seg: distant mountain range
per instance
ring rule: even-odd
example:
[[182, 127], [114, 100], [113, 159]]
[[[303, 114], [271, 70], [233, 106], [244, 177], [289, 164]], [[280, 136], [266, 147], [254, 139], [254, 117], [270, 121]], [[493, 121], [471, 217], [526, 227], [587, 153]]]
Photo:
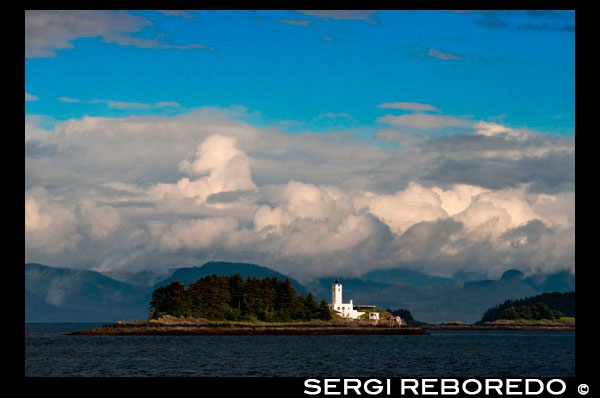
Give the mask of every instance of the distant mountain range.
[[306, 288], [298, 282], [292, 278], [275, 271], [269, 268], [252, 264], [242, 263], [216, 262], [209, 262], [200, 267], [194, 267], [180, 268], [176, 269], [172, 275], [166, 279], [156, 284], [153, 289], [167, 285], [176, 280], [185, 285], [187, 285], [203, 277], [214, 274], [220, 276], [230, 276], [239, 273], [244, 280], [249, 277], [264, 278], [268, 277], [283, 280], [289, 278], [297, 293], [307, 293]]
[[441, 285], [451, 283], [455, 283], [456, 281], [452, 279], [428, 275], [412, 270], [405, 268], [391, 268], [393, 269], [378, 270], [374, 270], [367, 273], [361, 278], [363, 280], [391, 284], [408, 285], [416, 287], [418, 286], [435, 285]]
[[148, 317], [148, 305], [151, 292], [149, 288], [118, 281], [95, 271], [89, 271], [51, 267], [39, 264], [25, 264], [25, 322], [86, 322], [143, 319]]
[[[241, 263], [209, 262], [200, 267], [179, 268], [172, 271], [170, 276], [151, 287], [146, 284], [154, 278], [146, 270], [138, 274], [120, 275], [121, 278], [126, 277], [131, 281], [142, 282], [147, 286], [117, 280], [99, 272], [53, 267], [32, 263], [25, 264], [25, 322], [112, 322], [118, 320], [130, 321], [137, 319], [147, 319], [149, 314], [149, 303], [152, 292], [156, 287], [164, 286], [175, 280], [187, 285], [202, 277], [213, 274], [222, 275], [232, 275], [238, 272], [245, 280], [248, 276], [260, 278], [270, 277], [285, 280], [286, 276], [268, 268], [256, 265]], [[306, 288], [293, 279], [289, 278], [298, 293], [306, 293]]]
[[[209, 262], [200, 267], [177, 268], [161, 275], [164, 279], [152, 285], [157, 276], [146, 271], [136, 274], [105, 274], [98, 272], [52, 267], [39, 264], [25, 264], [25, 322], [110, 322], [121, 320], [147, 319], [149, 312], [149, 300], [153, 290], [177, 280], [186, 285], [207, 275], [232, 275], [238, 272], [245, 278], [249, 277], [286, 279], [285, 275], [268, 268], [252, 264], [220, 262]], [[416, 320], [431, 323], [458, 321], [469, 323], [479, 320], [485, 310], [509, 299], [516, 299], [552, 291], [574, 291], [574, 277], [568, 272], [525, 277], [519, 270], [509, 270], [498, 280], [462, 281], [455, 279], [432, 276], [404, 268], [371, 271], [360, 278], [342, 278], [344, 302], [352, 298], [355, 304], [372, 304], [384, 309], [408, 308]], [[318, 299], [331, 300], [331, 285], [335, 277], [317, 279], [306, 287], [290, 277], [292, 284], [298, 292], [305, 293], [312, 291]]]

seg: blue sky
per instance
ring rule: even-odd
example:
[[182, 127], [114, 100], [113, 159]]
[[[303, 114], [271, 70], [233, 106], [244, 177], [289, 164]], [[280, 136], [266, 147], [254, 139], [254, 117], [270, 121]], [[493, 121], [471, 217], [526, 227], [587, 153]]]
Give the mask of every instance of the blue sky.
[[465, 271], [497, 278], [512, 267], [529, 272], [574, 271], [575, 45], [574, 11], [373, 11], [351, 10], [268, 11], [32, 11], [25, 14], [25, 220], [26, 262], [108, 271], [164, 270], [179, 266], [198, 266], [209, 260], [253, 262], [306, 281], [317, 276], [358, 276], [370, 270], [400, 266], [442, 276]]
[[[369, 135], [377, 128], [376, 118], [391, 112], [376, 107], [380, 103], [406, 101], [434, 105], [445, 115], [456, 115], [476, 120], [500, 120], [507, 126], [557, 134], [574, 134], [574, 11], [560, 11], [532, 16], [525, 12], [465, 13], [438, 11], [377, 11], [352, 19], [337, 19], [291, 11], [191, 11], [186, 16], [170, 16], [154, 11], [130, 11], [145, 21], [138, 31], [123, 34], [131, 37], [158, 40], [176, 45], [200, 44], [210, 47], [190, 49], [143, 47], [103, 41], [102, 36], [78, 37], [75, 31], [69, 41], [74, 48], [58, 49], [52, 57], [25, 57], [25, 91], [39, 99], [25, 103], [25, 114], [41, 114], [60, 120], [87, 115], [102, 116], [182, 112], [194, 107], [242, 105], [261, 115], [253, 121], [262, 125], [274, 124], [288, 131], [323, 131], [352, 128]], [[165, 107], [112, 109], [103, 103], [76, 103], [59, 101], [60, 96], [89, 102], [95, 99], [137, 103], [176, 102], [179, 108]], [[502, 27], [488, 27], [490, 19], [501, 22]]]

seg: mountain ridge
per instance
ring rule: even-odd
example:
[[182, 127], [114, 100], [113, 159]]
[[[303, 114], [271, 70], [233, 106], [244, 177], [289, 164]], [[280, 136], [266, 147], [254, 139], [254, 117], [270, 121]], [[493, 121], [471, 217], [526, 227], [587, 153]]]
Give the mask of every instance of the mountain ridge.
[[[188, 284], [202, 277], [213, 274], [222, 275], [232, 275], [238, 272], [245, 278], [251, 276], [262, 278], [273, 277], [284, 280], [288, 277], [269, 268], [245, 263], [208, 262], [199, 267], [184, 267], [175, 269], [172, 275], [151, 286], [144, 286], [117, 280], [101, 272], [61, 267], [54, 267], [36, 263], [25, 263], [25, 322], [97, 322], [130, 321], [147, 318], [149, 314], [149, 303], [152, 292], [156, 287], [163, 286], [175, 280]], [[294, 279], [289, 278], [298, 293], [306, 293], [306, 288]]]
[[[574, 277], [567, 271], [526, 276], [519, 270], [508, 270], [498, 279], [486, 279], [475, 281], [460, 281], [428, 275], [415, 271], [399, 268], [385, 273], [375, 270], [358, 278], [342, 278], [344, 289], [344, 302], [352, 299], [355, 304], [376, 305], [380, 308], [408, 308], [416, 320], [431, 323], [459, 321], [469, 324], [480, 319], [486, 309], [510, 299], [516, 299], [552, 291], [574, 291]], [[287, 276], [269, 268], [249, 263], [207, 262], [203, 266], [175, 268], [170, 276], [151, 286], [143, 286], [117, 280], [100, 272], [48, 266], [36, 263], [25, 264], [25, 291], [26, 322], [108, 321], [146, 319], [149, 313], [149, 299], [154, 288], [165, 285], [175, 280], [188, 284], [206, 275], [232, 275], [238, 271], [243, 277], [275, 277], [284, 280]], [[331, 286], [335, 277], [326, 277], [314, 280], [305, 286], [290, 277], [289, 278], [298, 293], [313, 292], [318, 300], [325, 299], [330, 302]], [[380, 279], [387, 274], [392, 276], [385, 283]]]
[[184, 267], [175, 269], [171, 276], [155, 284], [152, 289], [165, 286], [173, 281], [177, 280], [185, 285], [187, 285], [202, 277], [214, 274], [220, 276], [228, 276], [239, 273], [243, 279], [250, 277], [264, 278], [269, 277], [273, 277], [283, 280], [289, 278], [292, 285], [298, 293], [307, 293], [306, 288], [296, 280], [290, 277], [273, 270], [267, 267], [249, 263], [238, 263], [219, 261], [210, 261], [199, 267]]

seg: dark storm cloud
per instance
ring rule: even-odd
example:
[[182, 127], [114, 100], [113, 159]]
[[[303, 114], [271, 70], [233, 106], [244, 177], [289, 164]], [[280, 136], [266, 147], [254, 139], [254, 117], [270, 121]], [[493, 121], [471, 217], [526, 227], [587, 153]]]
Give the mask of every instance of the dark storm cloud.
[[552, 229], [545, 225], [542, 221], [538, 220], [533, 220], [520, 227], [515, 228], [504, 233], [502, 237], [509, 240], [520, 237], [526, 237], [530, 239], [530, 243], [539, 242], [541, 237], [545, 234], [548, 234], [552, 232]]
[[228, 191], [212, 194], [207, 198], [206, 203], [210, 204], [215, 203], [224, 203], [235, 202], [239, 200], [249, 193], [247, 191], [243, 191], [237, 190], [239, 191]]
[[462, 159], [440, 158], [433, 162], [431, 171], [422, 178], [426, 180], [440, 184], [461, 183], [480, 186], [491, 189], [513, 188], [520, 184], [531, 184], [530, 191], [535, 192], [555, 193], [574, 189], [574, 154], [552, 152], [542, 158], [528, 157], [517, 160], [509, 160], [500, 157], [492, 158], [466, 158]]
[[492, 189], [499, 189], [515, 187], [519, 184], [530, 184], [530, 191], [552, 193], [568, 191], [574, 189], [574, 141], [566, 137], [556, 137], [537, 134], [532, 134], [523, 139], [510, 138], [504, 135], [493, 136], [475, 135], [458, 135], [435, 138], [421, 144], [421, 153], [431, 159], [426, 172], [422, 176], [423, 180], [444, 184], [459, 183], [476, 185]]
[[444, 220], [429, 222], [421, 222], [414, 225], [407, 229], [398, 239], [398, 245], [402, 251], [407, 251], [416, 258], [428, 258], [440, 256], [440, 249], [449, 242], [450, 236], [459, 233], [463, 228], [462, 223], [451, 219], [444, 219]]

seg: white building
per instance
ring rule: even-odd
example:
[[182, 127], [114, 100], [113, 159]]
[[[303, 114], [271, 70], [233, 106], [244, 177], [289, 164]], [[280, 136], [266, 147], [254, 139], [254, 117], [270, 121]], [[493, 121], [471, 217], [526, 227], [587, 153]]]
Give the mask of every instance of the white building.
[[354, 309], [353, 302], [351, 299], [348, 303], [342, 303], [342, 285], [337, 278], [332, 287], [332, 301], [329, 307], [339, 315], [344, 318], [358, 319], [360, 315], [364, 314], [366, 312], [360, 312]]

